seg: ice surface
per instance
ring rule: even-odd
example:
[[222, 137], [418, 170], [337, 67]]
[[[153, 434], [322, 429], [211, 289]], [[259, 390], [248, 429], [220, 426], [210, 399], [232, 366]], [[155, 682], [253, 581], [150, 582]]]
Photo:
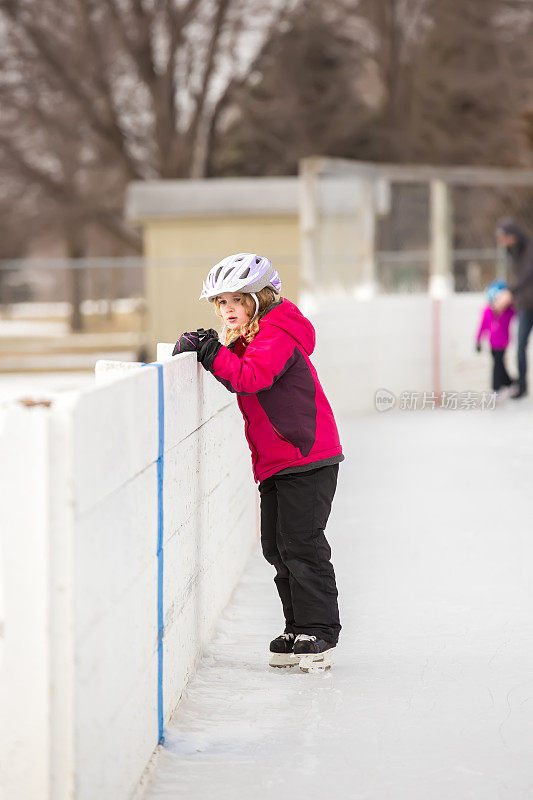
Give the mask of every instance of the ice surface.
[[259, 800], [292, 796], [371, 800], [524, 800], [533, 796], [531, 745], [533, 734], [533, 600], [532, 566], [533, 406], [523, 400], [492, 411], [401, 411], [369, 416], [341, 425], [346, 461], [340, 466], [339, 487], [327, 531], [338, 578], [343, 628], [332, 671], [310, 675], [268, 668], [268, 641], [283, 630], [271, 569], [257, 550], [219, 623], [217, 633], [166, 732], [166, 747], [159, 753], [144, 800], [196, 799]]

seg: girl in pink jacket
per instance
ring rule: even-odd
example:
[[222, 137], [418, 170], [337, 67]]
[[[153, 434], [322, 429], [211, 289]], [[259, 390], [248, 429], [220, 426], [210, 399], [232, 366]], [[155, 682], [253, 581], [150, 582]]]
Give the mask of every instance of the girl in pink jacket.
[[507, 288], [505, 282], [496, 280], [491, 283], [486, 290], [487, 304], [483, 309], [476, 339], [476, 350], [480, 353], [482, 338], [488, 337], [493, 360], [492, 381], [492, 387], [495, 392], [514, 383], [507, 371], [504, 361], [505, 352], [510, 340], [509, 326], [515, 315], [515, 311], [512, 305], [499, 314], [494, 309], [494, 303], [499, 293]]
[[292, 302], [280, 296], [281, 282], [269, 259], [248, 252], [226, 257], [212, 268], [205, 282], [201, 296], [211, 301], [224, 324], [222, 335], [201, 329], [183, 334], [177, 342], [174, 353], [196, 349], [198, 361], [235, 395], [245, 423], [245, 434], [251, 453], [254, 478], [259, 485], [261, 505], [261, 540], [264, 556], [276, 569], [275, 582], [282, 604], [285, 621], [284, 632], [270, 643], [271, 666], [297, 665], [306, 670], [313, 661], [319, 667], [328, 666], [341, 629], [337, 601], [337, 590], [330, 549], [324, 533], [336, 488], [339, 464], [344, 458], [334, 417], [310, 358], [315, 346], [315, 333], [311, 323]]

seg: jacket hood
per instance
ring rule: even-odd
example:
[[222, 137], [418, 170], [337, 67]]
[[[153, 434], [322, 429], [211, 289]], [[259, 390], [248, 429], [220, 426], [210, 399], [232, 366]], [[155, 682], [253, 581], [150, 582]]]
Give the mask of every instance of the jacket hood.
[[301, 345], [305, 351], [309, 356], [314, 351], [315, 345], [315, 332], [312, 324], [301, 312], [296, 305], [284, 298], [279, 304], [275, 306], [262, 317], [259, 323], [261, 327], [268, 324], [273, 324], [282, 329], [292, 337], [297, 344]]

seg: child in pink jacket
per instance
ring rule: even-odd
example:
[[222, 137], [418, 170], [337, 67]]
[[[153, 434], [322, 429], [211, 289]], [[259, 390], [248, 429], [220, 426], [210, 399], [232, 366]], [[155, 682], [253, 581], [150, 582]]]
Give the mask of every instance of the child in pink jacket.
[[488, 302], [483, 310], [476, 340], [476, 351], [481, 352], [481, 342], [484, 337], [488, 337], [491, 349], [493, 360], [492, 389], [497, 392], [503, 387], [507, 387], [514, 383], [507, 372], [504, 361], [505, 352], [510, 340], [509, 326], [516, 313], [512, 305], [499, 314], [494, 309], [494, 303], [499, 293], [507, 288], [503, 281], [493, 281], [489, 286], [486, 293]]
[[339, 464], [344, 458], [334, 417], [310, 358], [315, 346], [315, 333], [311, 323], [292, 302], [280, 296], [281, 280], [268, 258], [249, 253], [240, 253], [224, 259], [212, 268], [205, 282], [201, 296], [214, 303], [216, 314], [225, 322], [221, 337], [214, 330], [187, 332], [178, 339], [174, 353], [196, 349], [198, 362], [235, 395], [245, 423], [245, 434], [251, 453], [254, 478], [259, 485], [261, 504], [261, 539], [264, 556], [276, 569], [275, 582], [281, 600], [285, 621], [284, 632], [270, 643], [271, 666], [309, 665], [328, 666], [341, 629], [337, 601], [337, 590], [330, 549], [324, 533], [336, 488]]

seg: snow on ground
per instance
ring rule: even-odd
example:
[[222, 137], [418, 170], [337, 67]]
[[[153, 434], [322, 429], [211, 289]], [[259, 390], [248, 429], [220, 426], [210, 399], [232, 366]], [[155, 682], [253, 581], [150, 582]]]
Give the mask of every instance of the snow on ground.
[[362, 800], [520, 800], [533, 797], [533, 768], [530, 751], [533, 734], [533, 626], [531, 492], [533, 467], [533, 405], [522, 400], [491, 411], [405, 411], [377, 413], [342, 424], [342, 436], [347, 459], [341, 466], [338, 492], [328, 528], [338, 578], [343, 629], [333, 670], [315, 676], [268, 668], [268, 641], [283, 629], [270, 567], [257, 550], [220, 621], [218, 629], [169, 726], [164, 749], [159, 754], [143, 800], [268, 799], [292, 796]]
[[94, 384], [94, 370], [89, 371], [54, 373], [0, 373], [0, 404], [21, 398], [45, 399], [49, 394], [81, 388]]
[[26, 337], [30, 336], [41, 337], [57, 337], [69, 334], [69, 326], [67, 321], [39, 320], [7, 319], [0, 319], [0, 342], [2, 337]]
[[[72, 310], [71, 304], [67, 302], [21, 302], [8, 306], [7, 310], [0, 307], [0, 321], [4, 321], [19, 318], [41, 319], [45, 321], [51, 317], [69, 317]], [[83, 300], [80, 306], [82, 312], [87, 314], [104, 313], [108, 311], [110, 302], [112, 311], [116, 313], [130, 313], [139, 311], [144, 307], [145, 301], [140, 297], [130, 297], [128, 298], [118, 298], [114, 300]]]

